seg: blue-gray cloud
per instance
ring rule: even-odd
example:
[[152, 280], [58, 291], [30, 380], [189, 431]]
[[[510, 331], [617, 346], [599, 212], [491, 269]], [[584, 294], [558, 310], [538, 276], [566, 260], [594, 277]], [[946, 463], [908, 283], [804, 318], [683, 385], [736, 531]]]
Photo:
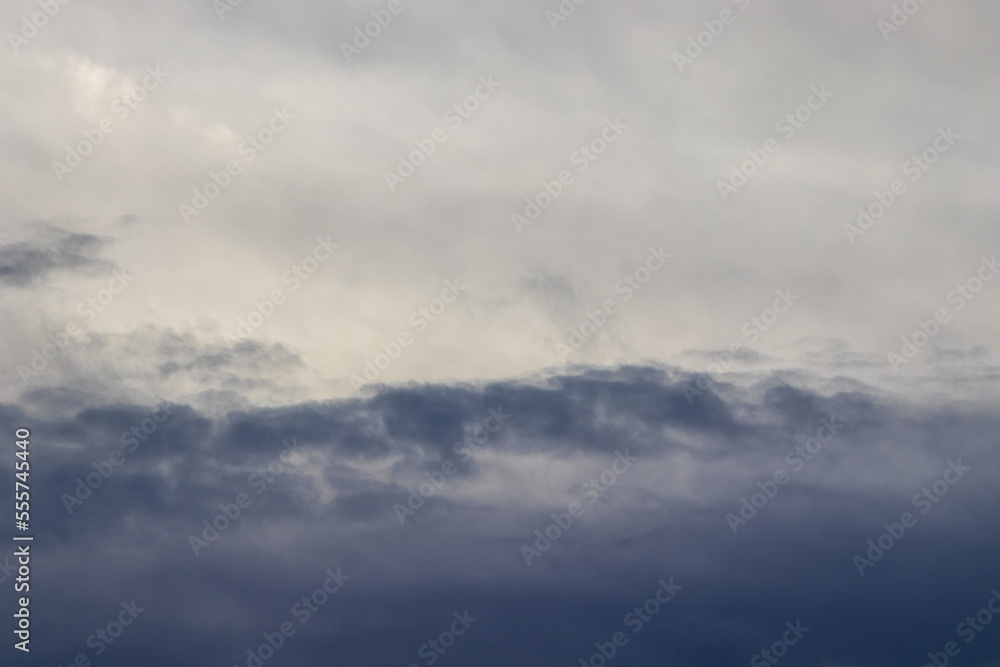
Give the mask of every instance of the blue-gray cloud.
[[[0, 412], [3, 433], [28, 424], [32, 431], [36, 515], [37, 658], [59, 665], [88, 650], [84, 642], [121, 602], [135, 600], [147, 610], [100, 659], [100, 665], [246, 664], [246, 650], [291, 618], [296, 629], [273, 664], [428, 665], [417, 651], [466, 609], [479, 620], [440, 658], [441, 664], [524, 665], [578, 664], [619, 631], [627, 633], [616, 664], [732, 665], [748, 662], [800, 619], [809, 630], [788, 652], [783, 664], [883, 667], [918, 663], [950, 641], [959, 641], [965, 663], [995, 664], [1000, 634], [988, 626], [967, 646], [955, 626], [984, 607], [997, 580], [996, 414], [951, 406], [921, 407], [867, 391], [821, 392], [770, 378], [751, 384], [721, 382], [689, 401], [685, 389], [695, 379], [666, 368], [591, 369], [535, 382], [502, 382], [473, 386], [418, 385], [380, 389], [368, 397], [243, 411], [210, 418], [185, 405], [106, 405], [48, 420], [7, 405]], [[324, 583], [326, 569], [340, 567], [351, 579], [304, 625], [290, 613], [295, 602]], [[578, 501], [585, 511], [528, 566], [521, 546], [542, 547], [534, 533], [568, 511], [564, 498]], [[239, 518], [195, 555], [190, 541], [243, 492], [251, 499]], [[450, 460], [455, 468], [402, 526], [394, 507]], [[578, 489], [625, 451], [638, 461], [589, 503]], [[916, 523], [860, 575], [857, 561], [906, 511]], [[670, 576], [683, 589], [636, 633], [635, 607], [645, 603]], [[115, 449], [125, 457], [69, 515], [64, 495], [100, 471]], [[491, 409], [505, 421], [467, 457], [455, 445], [480, 430]], [[740, 515], [741, 498], [767, 502], [742, 524], [726, 518]], [[970, 468], [938, 497], [950, 461]], [[294, 443], [295, 458], [280, 457], [284, 444]], [[783, 485], [770, 484], [780, 469], [788, 478]], [[551, 476], [531, 471], [544, 459]], [[4, 485], [13, 474], [5, 460]]]

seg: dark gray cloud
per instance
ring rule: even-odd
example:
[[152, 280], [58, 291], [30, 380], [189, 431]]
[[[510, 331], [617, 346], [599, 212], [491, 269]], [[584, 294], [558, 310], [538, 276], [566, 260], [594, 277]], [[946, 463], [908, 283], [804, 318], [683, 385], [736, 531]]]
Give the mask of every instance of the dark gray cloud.
[[31, 242], [22, 241], [0, 245], [0, 283], [11, 287], [23, 288], [39, 284], [52, 272], [61, 271], [78, 272], [91, 276], [105, 272], [115, 264], [98, 256], [101, 250], [110, 243], [110, 239], [90, 234], [74, 233], [49, 224], [39, 224], [36, 228], [40, 238]]
[[[417, 650], [467, 608], [477, 620], [440, 664], [524, 665], [578, 664], [621, 629], [629, 640], [614, 664], [744, 665], [782, 636], [787, 620], [810, 628], [782, 663], [884, 667], [917, 663], [955, 638], [957, 624], [983, 607], [1000, 580], [997, 568], [996, 434], [1000, 421], [994, 411], [920, 406], [865, 390], [822, 392], [772, 376], [754, 382], [722, 381], [689, 402], [684, 390], [696, 378], [667, 369], [633, 368], [591, 370], [529, 382], [382, 387], [365, 398], [253, 409], [210, 418], [185, 405], [168, 404], [152, 432], [70, 516], [61, 497], [109, 457], [132, 427], [152, 429], [150, 406], [105, 405], [50, 419], [14, 406], [0, 407], [0, 429], [31, 426], [36, 499], [37, 659], [61, 665], [87, 649], [85, 639], [126, 600], [148, 609], [99, 660], [107, 665], [246, 664], [246, 651], [288, 619], [298, 628], [273, 664], [428, 665]], [[237, 520], [195, 558], [187, 538], [243, 491], [253, 499]], [[528, 568], [520, 549], [576, 499], [586, 512]], [[862, 578], [852, 559], [909, 510], [918, 521]], [[290, 614], [294, 602], [323, 584], [327, 567], [352, 577], [305, 625]], [[792, 478], [734, 535], [725, 518], [781, 468]], [[655, 595], [660, 577], [684, 587], [637, 635], [625, 624], [626, 613]], [[449, 460], [455, 472], [402, 526], [392, 508]], [[578, 487], [610, 465], [617, 449], [639, 460], [592, 504], [582, 500]], [[912, 499], [959, 460], [971, 469], [924, 516]], [[831, 417], [844, 427], [798, 472], [785, 459]], [[996, 665], [1000, 634], [989, 626], [961, 651], [966, 664]], [[453, 446], [478, 430], [492, 408], [510, 418], [465, 462]], [[256, 493], [267, 465], [294, 439], [298, 450], [293, 462]], [[13, 476], [5, 460], [3, 486]]]

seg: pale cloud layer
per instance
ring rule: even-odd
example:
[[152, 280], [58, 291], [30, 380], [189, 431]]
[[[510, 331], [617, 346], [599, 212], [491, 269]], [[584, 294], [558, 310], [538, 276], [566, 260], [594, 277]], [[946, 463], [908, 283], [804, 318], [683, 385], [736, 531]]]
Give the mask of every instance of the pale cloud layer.
[[[91, 326], [96, 332], [126, 334], [150, 323], [218, 345], [276, 288], [289, 297], [252, 336], [263, 345], [285, 345], [312, 373], [298, 387], [317, 397], [354, 392], [349, 379], [403, 331], [419, 335], [378, 381], [461, 380], [518, 375], [575, 363], [611, 364], [650, 361], [687, 365], [689, 350], [720, 350], [740, 341], [786, 368], [804, 365], [804, 341], [816, 337], [846, 342], [845, 350], [879, 382], [897, 377], [885, 358], [942, 306], [955, 315], [902, 374], [935, 375], [940, 354], [974, 356], [970, 374], [995, 361], [997, 281], [959, 313], [947, 295], [999, 250], [995, 230], [996, 137], [988, 130], [997, 105], [987, 63], [997, 60], [990, 3], [928, 4], [885, 41], [876, 22], [891, 15], [889, 4], [852, 2], [821, 8], [764, 3], [583, 5], [552, 31], [545, 3], [403, 4], [401, 12], [348, 64], [340, 46], [381, 7], [360, 3], [246, 3], [219, 18], [210, 3], [69, 3], [0, 67], [7, 94], [0, 106], [6, 119], [0, 168], [8, 243], [39, 244], [28, 223], [38, 221], [111, 240], [103, 259], [133, 271], [136, 282]], [[5, 356], [20, 363], [72, 313], [62, 308], [94, 294], [103, 279], [53, 271], [44, 284], [4, 286]], [[578, 351], [561, 356], [555, 348], [599, 306], [644, 262], [649, 246], [662, 246], [673, 258]], [[459, 278], [469, 289], [425, 331], [415, 333], [408, 317], [437, 296], [444, 280]], [[319, 237], [338, 243], [341, 250], [293, 294], [281, 277], [310, 254]], [[887, 213], [851, 244], [844, 228], [898, 178], [906, 188]], [[439, 127], [447, 139], [392, 193], [384, 175]], [[775, 289], [789, 289], [801, 299], [756, 341], [742, 327], [770, 305]], [[572, 179], [551, 207], [519, 232], [510, 219], [566, 170]], [[108, 118], [114, 129], [71, 173], [54, 173], [52, 164]], [[724, 203], [717, 187], [751, 150], [768, 161]], [[187, 225], [177, 207], [191, 204], [213, 173], [228, 187]], [[933, 144], [941, 127], [959, 136], [926, 172], [903, 164]], [[721, 34], [679, 73], [674, 53], [687, 51], [706, 21]], [[578, 149], [600, 135], [608, 119], [618, 119], [620, 136], [591, 162]], [[22, 1], [5, 9], [2, 22], [13, 27], [36, 6]], [[806, 123], [776, 123], [808, 102], [815, 107]], [[48, 309], [14, 318], [24, 300], [42, 298]], [[261, 131], [274, 141], [258, 151], [246, 141]], [[275, 110], [294, 117], [273, 133]], [[445, 113], [465, 99], [473, 111]], [[764, 154], [766, 140], [776, 140], [777, 153]]]

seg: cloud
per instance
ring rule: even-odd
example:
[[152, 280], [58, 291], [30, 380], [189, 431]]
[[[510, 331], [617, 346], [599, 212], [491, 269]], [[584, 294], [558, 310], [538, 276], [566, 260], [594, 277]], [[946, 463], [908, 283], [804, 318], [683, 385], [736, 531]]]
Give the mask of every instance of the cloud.
[[[3, 431], [30, 424], [34, 441], [33, 480], [45, 493], [36, 500], [44, 581], [35, 597], [54, 632], [38, 652], [53, 662], [86, 650], [81, 642], [120, 601], [135, 598], [150, 611], [108, 655], [112, 665], [155, 654], [163, 664], [245, 664], [246, 652], [288, 617], [293, 603], [323, 583], [325, 569], [340, 567], [352, 578], [281, 650], [281, 660], [306, 663], [419, 664], [418, 648], [446, 629], [452, 612], [468, 609], [479, 620], [446, 659], [489, 665], [567, 663], [588, 658], [619, 629], [627, 633], [620, 664], [732, 664], [746, 661], [781, 637], [786, 622], [800, 620], [810, 631], [789, 653], [788, 664], [846, 664], [867, 667], [913, 664], [954, 638], [955, 625], [985, 605], [995, 581], [997, 494], [996, 411], [922, 406], [866, 390], [818, 390], [774, 376], [720, 383], [689, 404], [683, 390], [694, 378], [667, 368], [592, 369], [528, 382], [383, 387], [364, 398], [241, 410], [214, 418], [169, 402], [170, 415], [69, 515], [60, 496], [96, 472], [134, 427], [150, 429], [152, 407], [110, 403], [52, 419], [9, 405], [0, 410]], [[626, 614], [649, 599], [667, 576], [684, 588], [638, 635], [623, 624]], [[528, 567], [522, 550], [575, 501], [585, 512]], [[861, 577], [854, 561], [907, 511], [917, 522]], [[244, 492], [250, 505], [196, 558], [189, 542]], [[923, 513], [913, 498], [949, 470], [949, 460], [971, 468]], [[510, 417], [467, 458], [454, 446], [481, 429], [491, 409]], [[401, 525], [396, 507], [442, 469], [436, 490]], [[1000, 634], [984, 632], [962, 654], [987, 666], [1000, 645]], [[772, 496], [733, 535], [727, 515], [740, 513], [741, 498]], [[832, 417], [837, 434], [807, 460], [811, 438]], [[610, 485], [606, 469], [624, 451], [638, 461]], [[580, 486], [595, 483], [604, 489], [591, 505]], [[282, 449], [294, 441], [296, 453], [277, 466]], [[768, 491], [778, 469], [791, 479]]]
[[49, 274], [57, 271], [76, 272], [89, 276], [93, 276], [115, 267], [113, 263], [98, 257], [101, 250], [110, 243], [110, 239], [90, 234], [74, 233], [49, 224], [40, 224], [36, 228], [41, 238], [33, 242], [16, 242], [0, 246], [0, 284], [23, 289], [40, 284]]
[[[878, 27], [890, 3], [678, 2], [409, 2], [386, 23], [387, 2], [138, 1], [66, 4], [0, 65], [4, 225], [36, 224], [31, 238], [0, 238], [4, 370], [0, 377], [0, 434], [30, 426], [36, 661], [64, 665], [83, 652], [97, 665], [241, 665], [338, 566], [352, 577], [265, 664], [426, 665], [429, 647], [465, 609], [479, 619], [434, 665], [594, 665], [619, 629], [628, 639], [608, 665], [751, 665], [797, 620], [811, 628], [780, 663], [846, 667], [924, 665], [997, 588], [997, 282], [970, 282], [996, 247], [995, 84], [997, 3], [927, 3], [886, 40]], [[898, 374], [885, 357], [945, 305], [952, 318]], [[611, 297], [621, 306], [563, 366], [557, 348]], [[133, 600], [145, 611], [98, 657], [87, 640]], [[670, 577], [684, 588], [635, 635], [625, 621]], [[996, 665], [999, 636], [995, 622], [961, 647], [960, 664]], [[635, 275], [651, 246], [671, 252], [670, 264], [633, 293], [615, 286]], [[5, 16], [12, 31], [31, 32], [39, 3], [21, 3]], [[851, 242], [844, 231], [872, 201], [887, 209]], [[0, 614], [12, 613], [13, 581], [0, 554]], [[469, 287], [444, 313], [434, 307], [446, 279]], [[15, 458], [0, 456], [0, 495], [12, 497]], [[738, 169], [755, 172], [723, 202], [718, 187]], [[385, 179], [404, 159], [420, 163], [394, 192]], [[357, 390], [350, 378], [372, 364], [384, 383]], [[510, 220], [533, 200], [539, 215], [519, 235]], [[341, 246], [331, 262], [315, 263], [317, 237]], [[946, 153], [925, 153], [941, 131], [961, 135]], [[341, 45], [367, 33], [371, 43], [348, 63]], [[609, 118], [628, 127], [613, 144], [599, 136]], [[817, 86], [832, 93], [821, 108], [802, 107]], [[501, 83], [486, 100], [474, 95], [481, 76]], [[108, 273], [118, 266], [136, 277], [123, 291]], [[778, 316], [776, 289], [801, 297]], [[163, 86], [140, 88], [149, 68], [164, 72]], [[82, 157], [70, 174], [53, 168], [74, 151]], [[277, 108], [290, 116], [286, 132], [268, 126]], [[675, 51], [703, 51], [680, 73]], [[735, 340], [752, 347], [730, 364], [725, 355]], [[974, 299], [949, 300], [950, 290], [977, 287]], [[446, 117], [456, 104], [469, 113], [457, 128]], [[555, 27], [546, 11], [573, 12]], [[201, 211], [185, 225], [179, 204]], [[935, 164], [913, 178], [914, 159]], [[716, 21], [725, 5], [736, 21]]]
[[[395, 362], [385, 381], [472, 379], [534, 372], [560, 361], [553, 348], [638, 265], [649, 246], [663, 244], [675, 257], [577, 356], [582, 363], [669, 361], [686, 349], [723, 349], [741, 337], [741, 325], [772, 304], [774, 290], [792, 287], [803, 299], [754, 345], [759, 354], [780, 358], [779, 348], [809, 335], [848, 340], [849, 354], [827, 356], [845, 372], [862, 371], [935, 310], [955, 282], [966, 278], [993, 242], [992, 155], [998, 147], [981, 110], [991, 108], [997, 91], [983, 82], [998, 46], [987, 27], [998, 11], [987, 4], [950, 3], [925, 8], [886, 44], [875, 25], [888, 11], [859, 1], [828, 9], [727, 3], [738, 18], [683, 75], [671, 57], [712, 18], [698, 2], [634, 3], [623, 9], [588, 2], [554, 32], [537, 2], [408, 5], [351, 64], [340, 49], [379, 9], [359, 3], [333, 5], [309, 1], [292, 7], [244, 4], [220, 21], [209, 3], [177, 2], [141, 30], [105, 39], [107, 21], [131, 25], [147, 4], [61, 12], [4, 73], [14, 93], [2, 103], [12, 122], [3, 175], [11, 191], [25, 194], [11, 219], [30, 220], [56, 214], [97, 221], [130, 238], [115, 245], [115, 260], [145, 281], [134, 316], [183, 331], [192, 319], [211, 318], [230, 329], [276, 286], [285, 270], [307, 254], [317, 235], [334, 233], [344, 252], [266, 324], [269, 334], [292, 350], [308, 350], [318, 373], [332, 379], [313, 398], [352, 393], [351, 377], [382, 341], [406, 327], [405, 315], [429, 301], [440, 281], [460, 275], [471, 291], [421, 343], [420, 351]], [[443, 112], [474, 93], [478, 77], [492, 75], [504, 83], [397, 191], [389, 193], [383, 174], [445, 122]], [[972, 347], [998, 337], [985, 291], [934, 341], [949, 348]], [[852, 247], [842, 228], [897, 176], [907, 180], [908, 193]], [[783, 146], [727, 204], [717, 197], [716, 183], [773, 135]], [[45, 172], [105, 116], [116, 127], [64, 184]], [[576, 179], [524, 234], [516, 234], [509, 219], [566, 168]], [[192, 225], [184, 225], [177, 210], [234, 158], [242, 170]], [[901, 167], [948, 125], [964, 137], [915, 183], [902, 175]], [[238, 147], [284, 105], [297, 117], [251, 164], [243, 161]], [[630, 128], [583, 173], [569, 159], [615, 115]], [[835, 95], [789, 140], [774, 130], [777, 121], [803, 104], [813, 86], [824, 86]], [[171, 75], [121, 121], [110, 108], [157, 63]], [[920, 66], [919, 53], [940, 52], [949, 71], [963, 73], [943, 91], [940, 77]], [[251, 29], [261, 38], [243, 61], [232, 62]], [[26, 257], [4, 282], [33, 280]], [[180, 48], [175, 35], [184, 28], [196, 48]], [[235, 91], [213, 85], [223, 79], [249, 82]]]

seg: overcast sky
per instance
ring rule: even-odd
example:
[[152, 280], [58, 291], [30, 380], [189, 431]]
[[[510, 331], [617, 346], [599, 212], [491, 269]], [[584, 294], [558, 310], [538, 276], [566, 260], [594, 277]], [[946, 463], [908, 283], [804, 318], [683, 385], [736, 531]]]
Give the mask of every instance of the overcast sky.
[[[578, 664], [621, 628], [624, 613], [653, 595], [660, 577], [685, 585], [651, 630], [630, 640], [611, 665], [748, 663], [799, 618], [813, 629], [783, 660], [789, 664], [871, 667], [917, 664], [953, 638], [958, 621], [982, 608], [996, 585], [995, 494], [1000, 280], [996, 187], [998, 180], [996, 3], [857, 0], [804, 5], [753, 0], [697, 2], [348, 2], [15, 0], [0, 8], [0, 199], [0, 421], [6, 434], [30, 427], [37, 454], [38, 652], [51, 664], [68, 664], [117, 605], [142, 597], [150, 611], [94, 664], [245, 664], [249, 647], [337, 565], [353, 576], [273, 664], [430, 664], [417, 651], [467, 608], [483, 615], [440, 664]], [[530, 566], [519, 550], [626, 448], [640, 458], [551, 550]], [[248, 486], [247, 476], [296, 438], [301, 448], [214, 548], [196, 557], [187, 537]], [[908, 507], [923, 532], [862, 577], [851, 559]], [[769, 515], [733, 532], [726, 517], [782, 467], [792, 475]], [[925, 516], [910, 500], [960, 458], [974, 469]], [[98, 462], [124, 447], [125, 460], [81, 508], [64, 499]], [[784, 457], [833, 417], [846, 423], [800, 475]], [[447, 461], [455, 471], [413, 518], [393, 508]], [[957, 661], [995, 666], [1000, 635], [986, 627]], [[484, 429], [490, 409], [513, 415], [475, 453], [452, 445]], [[148, 445], [129, 452], [120, 434], [155, 422]], [[146, 418], [158, 404], [174, 407], [163, 423]]]

